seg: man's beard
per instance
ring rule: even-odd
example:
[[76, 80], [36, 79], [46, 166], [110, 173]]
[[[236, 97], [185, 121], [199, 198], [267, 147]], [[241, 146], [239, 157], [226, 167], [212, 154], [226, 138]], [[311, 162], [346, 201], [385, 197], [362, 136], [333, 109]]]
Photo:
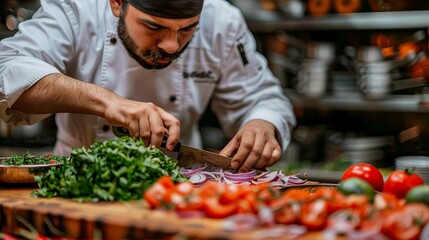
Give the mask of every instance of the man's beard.
[[[179, 57], [185, 50], [189, 46], [190, 41], [179, 51], [172, 54], [169, 54], [164, 51], [160, 49], [156, 50], [146, 50], [140, 53], [140, 55], [136, 53], [137, 51], [137, 45], [130, 35], [125, 25], [124, 19], [125, 15], [121, 13], [118, 23], [117, 29], [118, 35], [122, 42], [129, 55], [135, 60], [143, 67], [147, 69], [161, 69], [165, 68], [171, 64], [173, 60]], [[155, 63], [159, 59], [170, 59], [169, 63]], [[152, 59], [153, 63], [148, 62], [145, 58], [148, 59]]]

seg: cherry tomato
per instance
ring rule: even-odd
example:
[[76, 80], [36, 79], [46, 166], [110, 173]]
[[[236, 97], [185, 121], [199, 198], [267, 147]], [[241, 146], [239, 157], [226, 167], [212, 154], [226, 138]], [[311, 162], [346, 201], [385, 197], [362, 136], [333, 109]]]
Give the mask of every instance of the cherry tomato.
[[374, 207], [378, 210], [382, 211], [386, 210], [388, 211], [393, 210], [397, 210], [402, 208], [402, 205], [400, 201], [394, 194], [386, 192], [382, 192], [377, 194], [376, 193], [374, 200]]
[[175, 187], [175, 191], [180, 194], [184, 196], [189, 195], [193, 193], [195, 188], [194, 184], [190, 182], [179, 182]]
[[371, 184], [376, 191], [382, 191], [383, 189], [384, 181], [382, 173], [374, 166], [370, 164], [366, 163], [358, 163], [352, 165], [344, 171], [341, 181], [349, 178], [356, 177], [360, 178], [366, 181]]
[[405, 197], [408, 191], [414, 187], [419, 185], [423, 185], [424, 183], [423, 179], [418, 175], [413, 173], [411, 169], [406, 169], [408, 170], [396, 170], [391, 173], [388, 177], [385, 184], [383, 191], [388, 192], [393, 194], [397, 197], [401, 199]]
[[274, 210], [274, 216], [276, 223], [287, 224], [293, 224], [297, 223], [301, 214], [301, 208], [299, 203], [297, 202], [289, 201], [289, 202], [276, 209], [272, 209]]
[[199, 211], [203, 209], [204, 204], [203, 199], [198, 195], [195, 194], [191, 195], [185, 196], [181, 202], [177, 202], [175, 205], [175, 210], [178, 211]]
[[206, 212], [207, 216], [214, 218], [223, 218], [236, 214], [238, 210], [238, 203], [236, 202], [231, 203], [227, 204], [221, 204], [217, 198], [213, 197], [204, 200], [204, 208]]
[[300, 219], [301, 223], [309, 229], [312, 230], [319, 230], [323, 229], [326, 225], [327, 224], [328, 210], [328, 204], [326, 200], [322, 199], [317, 199], [317, 200], [310, 202], [304, 203], [302, 206], [301, 214]]
[[145, 199], [148, 203], [151, 208], [155, 208], [159, 207], [160, 203], [163, 202], [170, 201], [171, 199], [171, 194], [173, 191], [174, 187], [174, 183], [170, 177], [168, 176], [164, 176], [160, 178], [159, 178], [152, 186], [143, 193], [143, 199]]
[[396, 211], [385, 218], [382, 225], [382, 232], [387, 236], [393, 239], [410, 240], [418, 239], [421, 229], [416, 223], [411, 214], [406, 214], [402, 211]]

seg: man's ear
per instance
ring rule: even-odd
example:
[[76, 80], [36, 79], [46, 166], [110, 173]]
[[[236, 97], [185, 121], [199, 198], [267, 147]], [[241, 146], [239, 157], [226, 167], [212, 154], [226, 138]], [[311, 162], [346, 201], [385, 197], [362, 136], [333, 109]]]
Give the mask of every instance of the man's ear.
[[112, 13], [115, 15], [113, 16], [119, 17], [121, 11], [121, 7], [123, 0], [110, 0], [110, 6], [111, 4]]

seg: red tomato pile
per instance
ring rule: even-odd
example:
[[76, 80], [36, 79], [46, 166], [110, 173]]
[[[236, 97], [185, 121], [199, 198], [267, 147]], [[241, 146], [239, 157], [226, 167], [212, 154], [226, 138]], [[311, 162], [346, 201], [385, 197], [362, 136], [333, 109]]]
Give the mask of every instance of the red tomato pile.
[[396, 170], [389, 174], [385, 182], [384, 181], [382, 173], [378, 169], [372, 165], [367, 163], [358, 163], [353, 165], [346, 169], [342, 176], [341, 181], [354, 177], [360, 178], [370, 183], [375, 190], [381, 192], [385, 192], [390, 193], [401, 199], [405, 198], [408, 191], [415, 187], [420, 185], [424, 185], [424, 180], [418, 175], [411, 172], [413, 171], [409, 169], [405, 170]]
[[208, 182], [197, 188], [190, 182], [173, 183], [169, 177], [163, 176], [155, 184], [144, 193], [143, 197], [152, 209], [164, 209], [177, 212], [180, 217], [192, 212], [193, 216], [215, 218], [226, 218], [240, 214], [254, 215], [258, 222], [255, 227], [268, 227], [280, 224], [289, 225], [302, 225], [311, 231], [330, 229], [339, 234], [346, 235], [351, 238], [353, 234], [362, 233], [383, 234], [393, 239], [417, 239], [425, 225], [429, 226], [429, 207], [422, 203], [406, 203], [404, 199], [397, 198], [394, 194], [387, 192], [378, 192], [372, 202], [366, 194], [355, 194], [343, 193], [339, 187], [300, 187], [292, 188], [282, 191], [264, 184], [251, 186], [247, 185], [227, 184], [216, 182]]

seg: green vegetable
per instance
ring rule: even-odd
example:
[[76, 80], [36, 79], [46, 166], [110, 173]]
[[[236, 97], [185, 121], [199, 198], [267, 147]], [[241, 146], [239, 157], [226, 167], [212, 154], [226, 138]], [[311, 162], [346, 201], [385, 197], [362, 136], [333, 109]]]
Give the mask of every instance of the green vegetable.
[[50, 164], [51, 160], [55, 160], [56, 163], [60, 163], [64, 161], [68, 157], [49, 154], [44, 156], [35, 156], [31, 155], [28, 151], [22, 155], [18, 155], [16, 154], [6, 158], [2, 159], [1, 164], [2, 165], [9, 165], [13, 166], [22, 165], [31, 165]]
[[166, 156], [158, 149], [145, 147], [143, 141], [139, 140], [135, 140], [125, 135], [125, 137], [109, 140], [95, 142], [89, 149], [81, 148], [74, 148], [69, 159], [65, 160], [62, 166], [55, 169], [50, 169], [45, 175], [35, 178], [40, 188], [32, 193], [34, 197], [57, 197], [72, 198], [78, 201], [128, 201], [142, 198], [142, 194], [159, 178], [164, 175], [170, 175], [174, 182], [186, 181], [186, 178], [180, 173], [180, 169], [177, 165], [177, 161]]
[[420, 186], [416, 186], [409, 190], [405, 197], [406, 201], [406, 203], [413, 203], [417, 202], [419, 203], [423, 203], [429, 206], [429, 185], [418, 185]]
[[360, 178], [356, 177], [352, 177], [347, 179], [340, 182], [338, 186], [338, 190], [344, 194], [347, 195], [356, 194], [361, 195], [365, 195], [368, 197], [369, 201], [373, 202], [376, 193], [373, 187], [366, 181]]

